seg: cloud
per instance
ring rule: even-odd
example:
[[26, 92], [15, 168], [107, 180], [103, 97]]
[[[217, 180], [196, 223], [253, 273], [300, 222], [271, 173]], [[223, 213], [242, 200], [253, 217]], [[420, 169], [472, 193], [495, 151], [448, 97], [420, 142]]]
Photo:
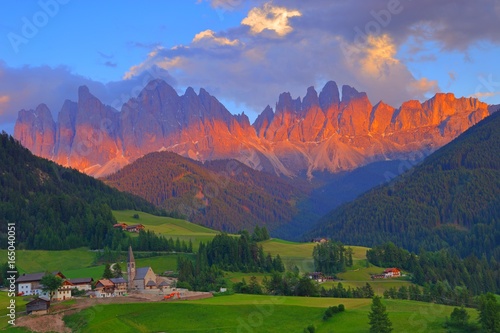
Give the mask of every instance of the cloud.
[[234, 10], [240, 7], [241, 7], [244, 2], [243, 0], [209, 0], [213, 8], [221, 8], [227, 10]]
[[215, 32], [209, 29], [196, 34], [192, 41], [194, 43], [206, 43], [207, 45], [214, 44], [219, 45], [236, 46], [240, 44], [240, 41], [236, 39], [232, 40], [229, 39], [225, 37], [217, 37], [215, 36]]
[[300, 11], [296, 10], [291, 10], [285, 7], [274, 6], [271, 2], [267, 3], [261, 8], [256, 7], [250, 10], [247, 17], [242, 20], [241, 24], [249, 26], [252, 33], [257, 34], [261, 33], [265, 30], [274, 31], [277, 35], [281, 37], [286, 35], [293, 31], [293, 29], [289, 23], [289, 18], [295, 17], [299, 17], [302, 15]]
[[500, 95], [500, 91], [496, 91], [494, 92], [478, 92], [471, 95], [470, 97], [481, 99], [485, 98], [484, 99], [492, 97], [499, 95]]
[[106, 67], [110, 67], [114, 68], [117, 67], [117, 63], [109, 61], [105, 61], [107, 62], [104, 62], [104, 64]]
[[440, 91], [437, 80], [430, 80], [426, 78], [422, 78], [418, 80], [410, 83], [408, 87], [409, 91], [414, 94], [418, 94], [422, 95], [429, 94], [434, 94]]
[[55, 119], [63, 104], [66, 99], [77, 101], [78, 86], [87, 85], [91, 92], [105, 103], [119, 110], [131, 97], [135, 97], [150, 80], [160, 78], [175, 86], [176, 82], [167, 71], [154, 66], [144, 71], [130, 80], [102, 83], [74, 73], [68, 67], [62, 66], [54, 68], [47, 66], [40, 66], [36, 67], [26, 66], [18, 68], [13, 68], [0, 61], [0, 124], [13, 124], [17, 118], [18, 111], [22, 109], [34, 109], [41, 103], [47, 104]]
[[110, 54], [109, 55], [102, 52], [98, 51], [98, 53], [102, 58], [106, 59], [110, 59], [114, 58], [114, 55]]

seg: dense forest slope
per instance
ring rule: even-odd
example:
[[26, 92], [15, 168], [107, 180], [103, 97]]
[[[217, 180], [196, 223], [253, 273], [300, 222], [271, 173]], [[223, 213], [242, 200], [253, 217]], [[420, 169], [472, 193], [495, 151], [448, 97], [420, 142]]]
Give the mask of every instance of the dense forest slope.
[[157, 214], [162, 212], [146, 201], [127, 193], [122, 193], [91, 177], [74, 170], [62, 167], [53, 162], [35, 156], [6, 133], [1, 133], [0, 138], [0, 232], [1, 244], [6, 244], [7, 223], [16, 223], [16, 248], [39, 249], [65, 249], [86, 246], [101, 248], [110, 242], [112, 226], [115, 220], [110, 209], [134, 209]]
[[357, 199], [334, 210], [321, 219], [313, 231], [307, 234], [307, 238], [315, 236], [326, 236], [351, 244], [370, 246], [391, 241], [410, 250], [451, 248], [463, 257], [471, 254], [491, 256], [500, 261], [500, 113], [496, 112], [427, 158], [423, 163], [387, 185], [377, 187]]
[[271, 174], [254, 170], [235, 160], [217, 160], [201, 163], [170, 152], [155, 152], [145, 156], [104, 179], [105, 183], [120, 190], [129, 192], [142, 197], [159, 207], [179, 213], [191, 221], [224, 231], [234, 232], [244, 229], [253, 230], [255, 225], [266, 226], [271, 230], [279, 225], [290, 221], [296, 213], [295, 202], [301, 196], [301, 192], [285, 180]]

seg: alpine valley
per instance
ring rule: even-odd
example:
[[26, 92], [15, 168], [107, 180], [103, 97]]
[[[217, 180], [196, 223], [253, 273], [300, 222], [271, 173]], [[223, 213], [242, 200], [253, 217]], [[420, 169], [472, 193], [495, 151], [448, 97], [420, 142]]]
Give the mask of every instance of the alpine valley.
[[123, 105], [120, 111], [105, 105], [84, 86], [79, 88], [77, 102], [66, 100], [55, 122], [47, 105], [41, 104], [34, 110], [20, 110], [13, 137], [36, 155], [52, 160], [61, 165], [71, 167], [103, 180], [110, 185], [143, 197], [153, 204], [181, 214], [198, 223], [232, 232], [257, 225], [267, 225], [274, 235], [295, 239], [328, 211], [372, 188], [393, 178], [488, 116], [494, 108], [474, 98], [457, 98], [451, 93], [439, 93], [423, 103], [411, 99], [396, 108], [381, 101], [373, 105], [366, 94], [346, 85], [339, 90], [335, 82], [329, 80], [319, 93], [310, 86], [304, 98], [294, 98], [288, 93], [281, 93], [274, 109], [267, 105], [252, 125], [245, 114], [233, 115], [213, 96], [201, 88], [198, 94], [190, 87], [180, 97], [175, 89], [162, 80], [152, 80], [138, 95]]

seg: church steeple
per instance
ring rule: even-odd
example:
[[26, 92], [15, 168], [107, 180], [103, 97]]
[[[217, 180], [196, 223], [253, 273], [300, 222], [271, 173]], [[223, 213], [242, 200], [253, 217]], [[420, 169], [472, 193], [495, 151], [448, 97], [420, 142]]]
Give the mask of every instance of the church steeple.
[[129, 246], [128, 257], [127, 267], [128, 279], [128, 287], [130, 290], [133, 289], [133, 282], [135, 278], [136, 273], [135, 260], [131, 246]]

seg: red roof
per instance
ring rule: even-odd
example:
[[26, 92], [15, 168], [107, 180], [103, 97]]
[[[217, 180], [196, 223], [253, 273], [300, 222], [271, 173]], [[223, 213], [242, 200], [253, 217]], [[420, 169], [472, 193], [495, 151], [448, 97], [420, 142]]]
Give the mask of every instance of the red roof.
[[386, 273], [392, 272], [394, 273], [398, 273], [401, 271], [397, 268], [388, 268], [383, 272]]

